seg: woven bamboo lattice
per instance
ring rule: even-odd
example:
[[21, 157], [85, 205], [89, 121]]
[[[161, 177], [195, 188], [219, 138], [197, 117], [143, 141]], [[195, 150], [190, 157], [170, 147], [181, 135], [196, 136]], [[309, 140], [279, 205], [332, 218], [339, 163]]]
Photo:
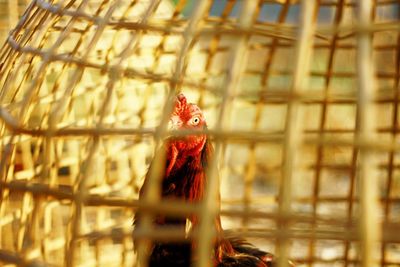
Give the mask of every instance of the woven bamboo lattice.
[[[176, 213], [198, 212], [203, 219], [198, 238], [200, 256], [210, 252], [211, 228], [206, 219], [218, 210], [210, 197], [198, 205], [160, 203], [151, 194], [142, 202], [138, 202], [138, 192], [158, 142], [168, 134], [159, 124], [168, 119], [169, 98], [181, 91], [204, 110], [209, 126], [208, 133], [216, 148], [221, 184], [223, 225], [248, 239], [259, 247], [279, 255], [283, 267], [288, 257], [301, 266], [400, 266], [400, 164], [399, 160], [400, 8], [398, 1], [386, 0], [259, 0], [255, 1], [223, 0], [162, 0], [33, 0], [0, 51], [0, 150], [0, 194], [0, 261], [3, 266], [133, 266], [137, 262], [132, 243], [132, 218], [137, 207]], [[139, 234], [155, 239], [183, 238], [171, 232], [146, 231], [145, 227]], [[197, 266], [208, 266], [209, 257], [202, 257]], [[215, 190], [215, 178], [209, 190]]]
[[16, 25], [20, 16], [24, 11], [29, 1], [25, 0], [10, 0], [12, 1], [5, 0], [1, 0], [0, 3], [0, 42], [3, 43], [6, 38], [6, 37], [10, 30], [11, 29]]

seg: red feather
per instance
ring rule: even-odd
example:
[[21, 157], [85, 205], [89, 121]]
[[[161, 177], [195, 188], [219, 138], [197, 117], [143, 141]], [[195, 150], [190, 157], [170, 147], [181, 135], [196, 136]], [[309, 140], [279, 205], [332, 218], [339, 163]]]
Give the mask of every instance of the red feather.
[[[191, 202], [197, 202], [203, 199], [207, 182], [210, 177], [207, 177], [206, 172], [210, 161], [213, 155], [213, 148], [206, 135], [202, 134], [198, 135], [190, 135], [179, 138], [172, 137], [166, 140], [162, 148], [166, 154], [166, 158], [165, 171], [162, 179], [161, 198], [176, 198]], [[215, 253], [214, 260], [216, 266], [250, 266], [254, 267], [271, 266], [271, 254], [261, 251], [245, 242], [238, 239], [230, 238], [218, 238], [215, 242]], [[188, 267], [193, 259], [191, 259], [191, 249], [187, 247], [188, 243], [155, 243], [150, 256], [150, 266], [177, 266]], [[182, 94], [177, 96], [174, 110], [171, 116], [171, 126], [175, 129], [206, 129], [207, 126], [202, 112], [196, 105], [188, 103], [186, 97]], [[183, 230], [186, 223], [186, 218], [180, 219], [167, 217], [160, 214], [155, 216], [155, 223], [165, 225], [171, 224], [176, 225], [183, 225]], [[215, 229], [219, 236], [223, 236], [223, 231], [220, 218], [218, 215], [215, 219]], [[199, 220], [194, 214], [187, 219], [190, 219], [193, 228], [197, 227]], [[147, 185], [147, 176], [143, 185], [140, 191], [140, 199]], [[140, 213], [135, 214], [135, 223], [137, 226], [140, 222]], [[191, 248], [196, 247], [192, 243]], [[220, 201], [219, 196], [217, 201]]]

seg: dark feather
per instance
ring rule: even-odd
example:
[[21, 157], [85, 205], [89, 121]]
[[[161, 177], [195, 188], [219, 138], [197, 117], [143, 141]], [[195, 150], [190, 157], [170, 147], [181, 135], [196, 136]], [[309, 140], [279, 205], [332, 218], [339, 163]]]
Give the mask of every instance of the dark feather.
[[[178, 169], [173, 169], [169, 175], [163, 177], [162, 182], [161, 194], [163, 199], [170, 198], [180, 199], [192, 202], [200, 200], [203, 197], [206, 180], [205, 171], [213, 149], [209, 142], [207, 140], [201, 153], [201, 154], [195, 157], [191, 156], [188, 156], [184, 164]], [[182, 218], [178, 221], [177, 218], [167, 218], [160, 214], [156, 216], [155, 223], [160, 224], [178, 224], [176, 223], [186, 224], [186, 218]], [[140, 200], [144, 192], [147, 185], [147, 177], [146, 177], [143, 185], [140, 190], [139, 199]], [[138, 225], [140, 220], [140, 211], [135, 214], [133, 225]]]
[[149, 267], [189, 267], [191, 260], [191, 245], [188, 243], [159, 243], [154, 245], [153, 249], [149, 258]]
[[[221, 262], [216, 264], [217, 267], [270, 267], [274, 266], [272, 262], [273, 258], [272, 254], [263, 251], [259, 249], [242, 239], [232, 237], [227, 239], [233, 246], [236, 252], [232, 255], [224, 255], [224, 256]], [[192, 258], [191, 244], [186, 242], [187, 243], [160, 243], [154, 245], [149, 261], [149, 267], [189, 267], [195, 265], [191, 258]]]
[[[197, 202], [203, 199], [204, 194], [208, 179], [218, 179], [218, 177], [207, 177], [206, 173], [213, 153], [213, 148], [206, 135], [202, 134], [176, 138], [172, 137], [166, 140], [163, 148], [166, 153], [166, 163], [164, 175], [161, 185], [161, 199], [178, 199], [188, 202]], [[216, 216], [214, 223], [216, 232], [219, 237], [214, 241], [215, 245], [213, 258], [214, 266], [219, 267], [273, 267], [273, 258], [272, 254], [262, 251], [246, 241], [223, 232], [220, 216]], [[149, 247], [149, 267], [189, 267], [197, 259], [193, 259], [192, 247], [198, 247], [194, 241], [167, 243], [158, 242]], [[196, 105], [187, 103], [185, 95], [181, 94], [177, 96], [174, 112], [171, 117], [171, 123], [179, 129], [206, 129], [205, 119], [201, 111]], [[184, 218], [171, 217], [161, 213], [154, 215], [153, 223], [164, 226], [172, 225], [182, 227], [182, 234], [184, 234], [187, 218], [191, 221], [193, 230], [198, 225], [199, 219], [194, 214]], [[140, 209], [134, 216], [134, 225], [139, 226], [141, 217]], [[139, 194], [140, 199], [148, 184], [147, 176]], [[220, 199], [215, 199], [219, 206]]]

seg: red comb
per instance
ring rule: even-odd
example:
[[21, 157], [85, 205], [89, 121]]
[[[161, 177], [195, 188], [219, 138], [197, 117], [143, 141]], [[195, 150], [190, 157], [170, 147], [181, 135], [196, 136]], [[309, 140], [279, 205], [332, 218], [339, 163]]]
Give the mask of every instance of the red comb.
[[185, 94], [179, 94], [178, 96], [177, 94], [177, 99], [175, 105], [175, 112], [181, 112], [187, 108], [187, 100], [185, 96], [183, 95]]
[[187, 101], [187, 100], [184, 94], [182, 94], [182, 93], [178, 95], [177, 97], [178, 101], [182, 104], [180, 105], [186, 105]]

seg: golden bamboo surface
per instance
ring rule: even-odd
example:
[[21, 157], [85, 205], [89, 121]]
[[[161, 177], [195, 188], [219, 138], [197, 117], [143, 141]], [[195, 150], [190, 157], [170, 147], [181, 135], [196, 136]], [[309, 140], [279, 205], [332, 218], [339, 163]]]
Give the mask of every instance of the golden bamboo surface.
[[0, 3], [0, 43], [3, 44], [6, 38], [9, 33], [17, 24], [19, 19], [28, 5], [29, 1], [27, 0], [1, 0]]
[[[278, 267], [286, 266], [289, 258], [299, 266], [400, 266], [400, 260], [400, 109], [400, 3], [396, 0], [89, 0], [56, 0], [10, 1], [0, 0], [0, 41], [4, 42], [0, 56], [0, 266], [145, 266], [147, 242], [138, 242], [139, 248], [135, 254], [132, 239], [132, 218], [138, 208], [147, 211], [143, 225], [134, 235], [145, 240], [182, 240], [180, 229], [155, 229], [151, 224], [152, 212], [163, 212], [183, 216], [196, 212], [202, 218], [199, 228], [189, 236], [198, 242], [199, 267], [210, 266], [212, 242], [215, 238], [211, 222], [214, 215], [220, 211], [224, 229], [229, 229], [260, 247], [280, 256]], [[192, 204], [158, 199], [161, 167], [152, 168], [149, 177], [149, 187], [142, 200], [138, 202], [138, 192], [151, 161], [165, 159], [164, 153], [154, 153], [164, 138], [171, 134], [186, 135], [189, 131], [169, 132], [166, 128], [174, 97], [180, 91], [203, 109], [209, 127], [205, 132], [215, 145], [216, 157], [208, 173], [212, 178], [204, 202]], [[219, 181], [222, 199], [221, 210], [214, 204]]]

